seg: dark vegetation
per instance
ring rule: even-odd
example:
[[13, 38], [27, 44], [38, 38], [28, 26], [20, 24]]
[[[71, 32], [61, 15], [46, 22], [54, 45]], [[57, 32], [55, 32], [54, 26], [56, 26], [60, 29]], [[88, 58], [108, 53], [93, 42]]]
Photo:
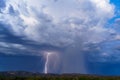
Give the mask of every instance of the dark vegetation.
[[74, 74], [63, 74], [59, 75], [55, 74], [45, 74], [35, 73], [20, 71], [15, 71], [17, 72], [13, 71], [15, 72], [0, 72], [0, 80], [120, 80], [120, 77], [118, 76], [114, 77], [116, 76], [102, 76], [88, 75]]

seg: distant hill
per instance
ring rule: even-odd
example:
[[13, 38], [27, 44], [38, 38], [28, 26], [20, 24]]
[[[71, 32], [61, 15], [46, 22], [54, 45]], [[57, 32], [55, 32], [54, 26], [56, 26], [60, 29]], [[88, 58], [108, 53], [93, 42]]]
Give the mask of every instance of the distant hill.
[[120, 77], [118, 76], [100, 76], [92, 75], [78, 74], [43, 74], [35, 72], [31, 72], [19, 71], [7, 71], [5, 72], [0, 72], [0, 80], [120, 80]]

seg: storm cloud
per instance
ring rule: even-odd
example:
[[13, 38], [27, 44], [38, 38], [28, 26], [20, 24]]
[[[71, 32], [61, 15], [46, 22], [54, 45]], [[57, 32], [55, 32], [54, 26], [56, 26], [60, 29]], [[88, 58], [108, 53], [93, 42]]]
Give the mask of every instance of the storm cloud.
[[[63, 65], [62, 68], [61, 72], [77, 72], [77, 73], [81, 72], [86, 73], [85, 64], [84, 60], [85, 60], [84, 54], [89, 53], [94, 56], [93, 52], [94, 53], [98, 52], [99, 53], [94, 55], [98, 55], [109, 56], [112, 54], [108, 51], [107, 52], [98, 44], [104, 44], [104, 42], [108, 42], [116, 40], [116, 36], [118, 36], [116, 29], [108, 28], [107, 24], [109, 19], [113, 18], [115, 16], [114, 12], [116, 7], [112, 4], [111, 4], [109, 0], [102, 0], [104, 1], [98, 0], [33, 0], [35, 1], [29, 0], [2, 0], [2, 2], [0, 2], [0, 34], [0, 52], [7, 54], [17, 54], [32, 55], [36, 55], [38, 56], [43, 55], [44, 57], [44, 53], [41, 52], [48, 50], [53, 51], [58, 51], [59, 55], [62, 59], [60, 60], [62, 61], [57, 64]], [[98, 61], [102, 59], [108, 59], [100, 56]], [[16, 52], [19, 51], [18, 53]]]

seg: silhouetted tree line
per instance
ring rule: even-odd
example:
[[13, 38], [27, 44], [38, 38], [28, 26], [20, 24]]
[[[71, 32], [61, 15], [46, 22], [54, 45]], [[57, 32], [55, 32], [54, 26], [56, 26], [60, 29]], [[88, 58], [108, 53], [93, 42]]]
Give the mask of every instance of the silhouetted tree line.
[[76, 77], [66, 76], [48, 76], [44, 77], [46, 76], [42, 77], [37, 76], [35, 77], [17, 77], [13, 76], [15, 77], [11, 76], [13, 77], [0, 76], [0, 80], [120, 80], [120, 77], [102, 77], [88, 76], [80, 76]]
[[46, 74], [36, 73], [21, 71], [9, 71], [11, 72], [8, 71], [6, 72], [0, 72], [0, 80], [120, 80], [120, 77], [119, 76], [113, 77], [115, 76], [111, 77], [113, 76], [103, 76], [89, 75], [75, 74], [60, 74], [62, 75], [56, 74]]

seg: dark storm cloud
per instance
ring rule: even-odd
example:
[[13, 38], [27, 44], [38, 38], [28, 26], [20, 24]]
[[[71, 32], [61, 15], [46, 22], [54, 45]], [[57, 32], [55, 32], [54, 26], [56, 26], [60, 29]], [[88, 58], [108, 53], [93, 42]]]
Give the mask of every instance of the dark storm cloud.
[[36, 52], [39, 50], [40, 51], [48, 49], [53, 50], [62, 50], [62, 48], [60, 48], [47, 44], [40, 44], [38, 43], [24, 38], [24, 36], [17, 36], [11, 33], [12, 32], [8, 30], [5, 26], [11, 26], [9, 25], [5, 25], [1, 23], [0, 26], [0, 51], [1, 53], [18, 55], [22, 54], [27, 55], [36, 55], [41, 56], [39, 52]]
[[7, 1], [5, 0], [1, 0], [0, 3], [0, 8], [4, 8], [6, 6], [5, 2]]
[[[110, 51], [105, 51], [106, 47], [102, 48], [100, 44], [105, 44], [101, 42], [113, 40], [112, 38], [111, 40], [111, 33], [112, 29], [105, 28], [104, 26], [107, 21], [114, 16], [114, 6], [109, 3], [109, 0], [103, 0], [105, 1], [97, 0], [57, 0], [45, 1], [33, 0], [35, 1], [29, 0], [10, 0], [5, 2], [7, 4], [0, 8], [1, 10], [2, 8], [2, 13], [0, 13], [0, 44], [0, 51], [1, 53], [18, 55], [18, 54], [25, 55], [33, 55], [46, 57], [46, 55], [43, 51], [59, 51], [56, 54], [60, 56], [61, 60], [62, 62], [63, 60], [61, 72], [77, 72], [86, 73], [85, 61], [88, 59], [89, 61], [97, 59], [96, 61], [100, 61], [103, 62], [108, 60], [109, 56], [114, 55], [108, 52]], [[87, 55], [88, 55], [87, 59], [83, 57]], [[57, 63], [57, 59], [55, 58], [56, 63], [59, 64], [61, 63]], [[112, 49], [111, 47], [107, 50]], [[110, 45], [106, 45], [104, 46], [108, 46]], [[85, 5], [88, 4], [90, 5]]]
[[[103, 28], [104, 23], [102, 22], [105, 21], [106, 23], [107, 19], [108, 19], [113, 16], [113, 11], [114, 7], [111, 5], [110, 5], [108, 1], [105, 1], [105, 6], [100, 5], [99, 4], [99, 1], [95, 2], [93, 1], [70, 1], [68, 4], [68, 1], [63, 1], [66, 8], [63, 8], [66, 10], [63, 14], [59, 14], [58, 12], [59, 9], [60, 11], [63, 9], [62, 6], [60, 4], [56, 3], [52, 0], [48, 3], [47, 1], [43, 2], [45, 1], [38, 2], [39, 1], [35, 0], [34, 3], [38, 3], [41, 5], [35, 5], [30, 1], [25, 1], [27, 2], [21, 1], [7, 1], [6, 4], [7, 4], [6, 9], [3, 10], [4, 13], [0, 17], [5, 19], [1, 19], [2, 22], [9, 25], [11, 27], [7, 27], [11, 32], [14, 35], [19, 36], [23, 36], [30, 40], [36, 41], [37, 42], [41, 44], [47, 44], [56, 46], [60, 47], [72, 45], [76, 44], [76, 42], [87, 43], [96, 43], [100, 42], [105, 39], [106, 39], [107, 36], [109, 36], [109, 30]], [[85, 4], [89, 3], [91, 5], [87, 5], [91, 10], [91, 12], [88, 11], [83, 9], [87, 6], [82, 6], [82, 3]], [[65, 5], [69, 5], [72, 4], [72, 6], [70, 11], [68, 6]], [[93, 11], [98, 16], [92, 17], [93, 16], [94, 16]], [[60, 5], [59, 6], [55, 8], [56, 4]], [[94, 5], [98, 5], [97, 4], [99, 5], [100, 6], [96, 7]], [[100, 14], [100, 13], [104, 12], [104, 15]], [[88, 36], [88, 34], [91, 34], [91, 37]], [[71, 11], [72, 10], [75, 13], [71, 13]], [[51, 6], [51, 4], [54, 4], [54, 6]], [[75, 4], [76, 6], [77, 4], [78, 8], [76, 8]], [[102, 9], [98, 11], [98, 8]], [[66, 16], [63, 20], [62, 18], [65, 16]], [[107, 35], [104, 35], [104, 33], [107, 33]], [[77, 16], [82, 16], [82, 18], [80, 17]], [[78, 9], [79, 7], [81, 10]], [[69, 14], [67, 17], [68, 12]], [[61, 2], [62, 1], [58, 2], [61, 3]], [[94, 9], [93, 7], [94, 6], [95, 7]], [[39, 9], [39, 10], [37, 9], [38, 7]], [[57, 37], [58, 35], [59, 37], [59, 38]], [[105, 9], [107, 8], [108, 10]], [[72, 8], [73, 6], [73, 10]], [[107, 17], [106, 15], [107, 13]], [[101, 18], [102, 16], [102, 20]]]

